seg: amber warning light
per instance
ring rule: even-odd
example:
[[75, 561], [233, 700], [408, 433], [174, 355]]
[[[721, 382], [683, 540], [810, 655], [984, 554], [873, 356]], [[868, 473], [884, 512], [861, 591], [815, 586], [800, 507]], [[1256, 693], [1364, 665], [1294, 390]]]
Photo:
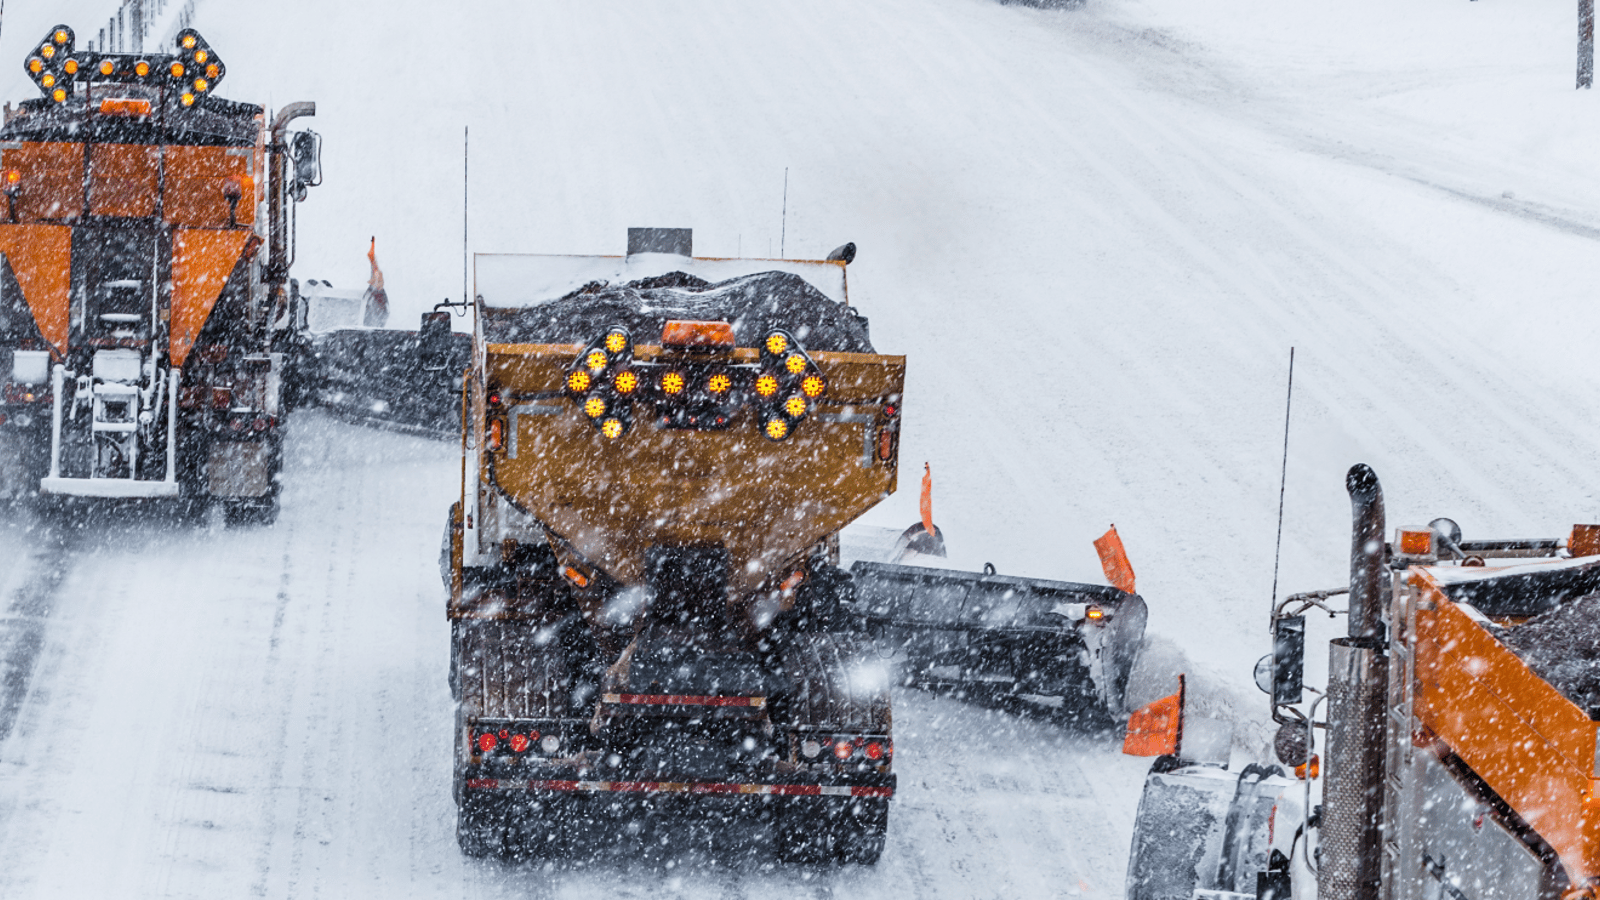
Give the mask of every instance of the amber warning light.
[[99, 110], [102, 115], [140, 118], [151, 116], [152, 108], [150, 101], [143, 99], [115, 98], [108, 98], [100, 101]]
[[1400, 530], [1398, 537], [1398, 552], [1403, 555], [1412, 556], [1428, 556], [1433, 554], [1433, 535], [1431, 531], [1413, 530]]
[[[79, 84], [110, 83], [146, 85], [165, 88], [168, 96], [175, 97], [184, 107], [193, 106], [200, 97], [214, 90], [227, 71], [225, 65], [199, 34], [192, 29], [183, 29], [176, 37], [175, 52], [170, 54], [116, 54], [77, 49], [73, 30], [64, 25], [57, 25], [25, 58], [24, 69], [44, 95], [58, 103], [65, 103]], [[114, 101], [109, 109], [104, 103], [99, 108], [100, 113], [111, 115], [150, 115], [149, 101]], [[122, 103], [144, 103], [144, 112], [134, 112]]]

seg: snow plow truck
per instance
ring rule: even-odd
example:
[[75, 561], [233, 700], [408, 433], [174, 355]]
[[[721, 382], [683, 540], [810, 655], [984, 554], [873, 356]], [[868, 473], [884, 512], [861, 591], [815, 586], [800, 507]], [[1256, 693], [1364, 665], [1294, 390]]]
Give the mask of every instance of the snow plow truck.
[[[1354, 521], [1349, 588], [1294, 595], [1273, 610], [1273, 652], [1257, 665], [1257, 682], [1272, 695], [1276, 756], [1285, 767], [1250, 765], [1237, 775], [1186, 758], [1180, 693], [1133, 715], [1129, 743], [1166, 743], [1147, 780], [1135, 827], [1126, 894], [1132, 900], [1256, 897], [1349, 900], [1570, 900], [1594, 897], [1600, 884], [1600, 661], [1600, 525], [1577, 525], [1567, 539], [1467, 541], [1449, 518], [1387, 536], [1382, 490], [1372, 469], [1358, 464], [1347, 476]], [[1306, 612], [1347, 615], [1347, 634], [1330, 642], [1326, 693], [1303, 684]], [[1348, 593], [1348, 610], [1329, 607], [1330, 597]]]
[[460, 847], [469, 855], [567, 855], [653, 821], [695, 825], [741, 821], [740, 836], [765, 828], [781, 860], [873, 863], [882, 851], [895, 782], [887, 664], [847, 627], [841, 608], [853, 585], [837, 558], [837, 532], [896, 488], [904, 358], [877, 354], [844, 291], [850, 244], [826, 261], [693, 259], [687, 229], [632, 229], [626, 257], [476, 255], [474, 356], [463, 390], [463, 496], [451, 510], [443, 553], [452, 628], [451, 686], [458, 699], [454, 783]]
[[463, 382], [463, 487], [449, 517], [441, 558], [452, 624], [451, 687], [457, 699], [454, 782], [460, 847], [470, 855], [566, 856], [658, 822], [670, 835], [729, 822], [745, 846], [754, 827], [784, 861], [875, 863], [883, 849], [896, 784], [890, 693], [898, 666], [904, 679], [1058, 698], [1076, 712], [1120, 713], [1127, 674], [1144, 633], [1144, 602], [1129, 590], [931, 568], [945, 556], [924, 484], [923, 521], [905, 532], [886, 560], [842, 565], [840, 531], [897, 488], [905, 359], [876, 352], [865, 319], [848, 303], [846, 269], [856, 250], [849, 243], [818, 261], [695, 258], [688, 229], [631, 229], [625, 257], [478, 255], [472, 364]]
[[218, 53], [193, 28], [179, 31], [170, 52], [122, 54], [81, 49], [70, 27], [55, 26], [26, 56], [24, 68], [43, 96], [8, 109], [0, 137], [0, 383], [0, 495], [23, 499], [102, 498], [175, 501], [189, 511], [221, 502], [230, 521], [269, 521], [276, 515], [283, 407], [280, 402], [283, 355], [278, 345], [291, 326], [287, 296], [291, 206], [319, 176], [315, 134], [287, 134], [291, 120], [314, 113], [313, 103], [290, 103], [269, 120], [263, 107], [226, 100], [214, 95], [227, 70]]

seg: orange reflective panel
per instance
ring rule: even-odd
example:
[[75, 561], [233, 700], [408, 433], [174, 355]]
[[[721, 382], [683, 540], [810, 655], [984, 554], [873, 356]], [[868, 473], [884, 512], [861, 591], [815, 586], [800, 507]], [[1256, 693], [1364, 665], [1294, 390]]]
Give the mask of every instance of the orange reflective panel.
[[1600, 555], [1600, 525], [1588, 524], [1573, 525], [1568, 547], [1571, 556], [1576, 557]]
[[175, 366], [182, 367], [199, 333], [209, 316], [253, 233], [246, 230], [209, 230], [180, 228], [175, 230], [173, 243], [171, 340], [170, 355]]
[[1185, 696], [1184, 676], [1179, 674], [1179, 688], [1177, 693], [1155, 701], [1132, 713], [1128, 723], [1123, 750], [1126, 755], [1145, 756], [1178, 755], [1181, 751], [1182, 716]]
[[706, 321], [672, 320], [665, 323], [661, 340], [662, 347], [679, 347], [730, 348], [735, 347], [735, 337], [731, 323], [723, 321]]
[[8, 225], [0, 225], [0, 251], [10, 266], [42, 336], [50, 343], [57, 360], [64, 356], [68, 345], [71, 259], [71, 227], [58, 225]]

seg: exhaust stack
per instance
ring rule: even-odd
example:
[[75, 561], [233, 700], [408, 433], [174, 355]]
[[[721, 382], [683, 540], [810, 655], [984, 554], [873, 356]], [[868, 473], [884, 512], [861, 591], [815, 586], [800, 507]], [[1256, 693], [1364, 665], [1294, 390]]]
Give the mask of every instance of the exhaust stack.
[[1323, 858], [1317, 882], [1320, 900], [1377, 900], [1380, 893], [1381, 840], [1387, 675], [1382, 612], [1389, 593], [1389, 576], [1386, 568], [1385, 517], [1381, 487], [1373, 469], [1359, 463], [1347, 473], [1347, 489], [1351, 497], [1353, 522], [1350, 585], [1349, 637], [1330, 642], [1327, 770], [1321, 843]]

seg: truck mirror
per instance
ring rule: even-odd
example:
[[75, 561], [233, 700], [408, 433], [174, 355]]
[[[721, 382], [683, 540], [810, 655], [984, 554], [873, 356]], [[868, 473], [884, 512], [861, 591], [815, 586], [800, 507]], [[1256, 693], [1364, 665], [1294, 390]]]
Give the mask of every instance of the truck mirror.
[[419, 335], [419, 363], [425, 371], [443, 371], [449, 363], [451, 344], [451, 313], [447, 310], [441, 310], [422, 314]]
[[322, 178], [320, 163], [320, 135], [313, 131], [305, 130], [294, 134], [291, 141], [291, 154], [294, 164], [294, 179], [297, 192], [297, 199], [304, 196], [303, 188], [320, 185]]
[[1277, 618], [1274, 627], [1272, 660], [1273, 664], [1272, 692], [1274, 705], [1299, 704], [1303, 698], [1303, 674], [1305, 639], [1305, 616], [1300, 616]]

